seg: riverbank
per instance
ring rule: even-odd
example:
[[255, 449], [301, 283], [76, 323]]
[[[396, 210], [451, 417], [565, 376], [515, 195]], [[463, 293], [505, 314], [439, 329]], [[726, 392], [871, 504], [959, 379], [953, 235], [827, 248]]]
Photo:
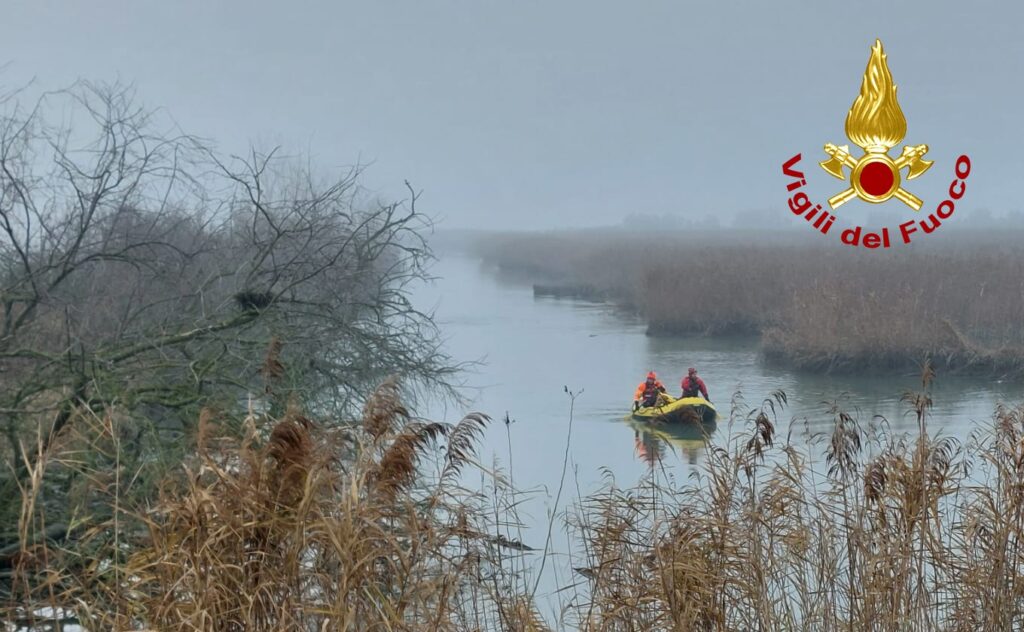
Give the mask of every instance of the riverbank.
[[557, 287], [560, 293], [604, 297], [645, 317], [650, 335], [760, 335], [765, 357], [795, 368], [819, 371], [914, 370], [927, 358], [945, 371], [1010, 376], [1024, 375], [1024, 249], [1010, 236], [971, 232], [935, 240], [929, 246], [896, 252], [861, 252], [817, 244], [786, 234], [752, 236], [722, 233], [649, 233], [618, 231], [495, 234], [473, 240], [472, 252], [502, 273], [531, 281], [542, 293]]
[[[578, 630], [886, 629], [1017, 629], [1024, 620], [1017, 579], [1024, 581], [1024, 563], [1017, 552], [1023, 537], [1024, 408], [1002, 408], [965, 443], [930, 430], [930, 371], [918, 391], [903, 398], [919, 429], [909, 434], [889, 432], [835, 405], [824, 411], [832, 427], [819, 437], [825, 455], [785, 427], [786, 394], [777, 390], [747, 412], [734, 405], [722, 449], [710, 450], [700, 475], [676, 479], [652, 475], [620, 487], [609, 472], [601, 489], [568, 503], [556, 513], [568, 541], [570, 574], [559, 578], [555, 612], [547, 613], [535, 579], [543, 565], [560, 563], [543, 542], [523, 541], [517, 535], [522, 496], [501, 472], [477, 471], [476, 454], [490, 421], [472, 412], [453, 425], [411, 420], [392, 381], [371, 395], [359, 424], [337, 424], [291, 411], [282, 418], [249, 416], [240, 439], [210, 410], [199, 420], [193, 455], [163, 482], [156, 506], [121, 505], [130, 477], [106, 477], [74, 458], [83, 442], [98, 441], [118, 453], [119, 415], [94, 420], [100, 427], [77, 424], [39, 469], [74, 470], [104, 484], [87, 492], [101, 513], [72, 538], [43, 533], [48, 508], [38, 486], [23, 489], [23, 544], [2, 559], [15, 582], [0, 607], [0, 616], [25, 630], [46, 629], [56, 616], [87, 629], [196, 629], [276, 630], [349, 628], [424, 630]], [[481, 479], [481, 490], [465, 488], [459, 481]]]

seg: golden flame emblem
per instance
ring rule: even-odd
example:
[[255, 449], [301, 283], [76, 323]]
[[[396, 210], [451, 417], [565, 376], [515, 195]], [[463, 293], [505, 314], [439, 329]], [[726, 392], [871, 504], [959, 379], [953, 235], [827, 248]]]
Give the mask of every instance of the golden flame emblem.
[[845, 180], [844, 165], [851, 170], [849, 188], [828, 200], [832, 210], [855, 197], [871, 203], [880, 203], [896, 197], [918, 212], [923, 204], [921, 200], [901, 187], [901, 169], [908, 168], [906, 179], [910, 180], [922, 175], [933, 163], [922, 158], [928, 151], [928, 145], [904, 146], [901, 155], [894, 160], [888, 156], [889, 150], [901, 142], [906, 134], [907, 122], [897, 100], [897, 89], [887, 64], [887, 58], [880, 40], [875, 40], [858, 95], [848, 113], [845, 124], [845, 131], [848, 138], [866, 152], [860, 159], [850, 156], [848, 145], [838, 146], [828, 143], [824, 148], [830, 159], [820, 163], [823, 169], [837, 178]]

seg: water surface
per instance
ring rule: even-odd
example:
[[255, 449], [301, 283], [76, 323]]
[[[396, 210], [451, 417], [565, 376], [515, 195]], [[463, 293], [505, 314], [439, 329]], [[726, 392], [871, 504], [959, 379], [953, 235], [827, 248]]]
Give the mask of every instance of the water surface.
[[[647, 337], [644, 322], [610, 305], [568, 299], [535, 298], [531, 285], [503, 281], [470, 258], [446, 255], [432, 271], [441, 278], [414, 297], [421, 309], [435, 308], [437, 321], [447, 339], [447, 350], [459, 361], [481, 361], [466, 377], [470, 409], [485, 412], [496, 420], [484, 436], [481, 459], [510, 471], [517, 489], [542, 490], [524, 505], [522, 517], [529, 527], [521, 534], [526, 544], [543, 548], [551, 508], [561, 480], [567, 445], [569, 457], [560, 510], [580, 492], [587, 494], [603, 484], [602, 472], [611, 473], [620, 486], [630, 486], [652, 472], [653, 455], [661, 456], [655, 475], [680, 479], [699, 467], [705, 451], [697, 431], [670, 437], [648, 433], [622, 418], [628, 413], [634, 389], [651, 369], [676, 394], [687, 367], [696, 366], [721, 414], [728, 415], [733, 394], [741, 391], [748, 409], [777, 390], [785, 390], [790, 404], [779, 420], [779, 433], [806, 436], [826, 431], [832, 426], [827, 403], [838, 399], [866, 425], [882, 415], [893, 432], [915, 431], [917, 422], [900, 401], [902, 392], [919, 387], [919, 378], [912, 375], [872, 374], [835, 376], [792, 371], [766, 365], [759, 357], [756, 338]], [[978, 379], [946, 378], [940, 375], [933, 388], [934, 407], [929, 429], [962, 439], [979, 423], [986, 423], [998, 402], [1024, 400], [1021, 384]], [[542, 584], [549, 589], [565, 584], [568, 565], [555, 564]], [[467, 411], [433, 407], [432, 417], [455, 422]], [[562, 554], [569, 546], [564, 535], [556, 535], [552, 546]], [[724, 420], [710, 440], [723, 442], [729, 431]], [[569, 437], [571, 403], [574, 417]]]

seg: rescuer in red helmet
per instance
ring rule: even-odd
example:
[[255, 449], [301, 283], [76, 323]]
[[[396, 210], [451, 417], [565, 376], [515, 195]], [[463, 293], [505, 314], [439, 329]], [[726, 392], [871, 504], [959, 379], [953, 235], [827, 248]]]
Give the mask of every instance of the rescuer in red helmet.
[[658, 380], [655, 372], [651, 371], [647, 375], [646, 380], [637, 387], [634, 398], [634, 410], [642, 407], [653, 406], [657, 404], [658, 395], [666, 392], [664, 385]]
[[681, 381], [682, 396], [684, 398], [703, 396], [704, 399], [710, 401], [706, 386], [702, 379], [698, 377], [696, 369], [692, 367], [688, 369], [688, 375]]

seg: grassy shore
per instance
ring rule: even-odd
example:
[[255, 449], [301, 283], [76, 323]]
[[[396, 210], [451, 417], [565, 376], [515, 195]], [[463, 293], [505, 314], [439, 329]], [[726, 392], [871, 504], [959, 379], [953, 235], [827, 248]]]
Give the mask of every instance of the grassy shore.
[[907, 369], [919, 367], [925, 357], [945, 370], [1019, 375], [1024, 369], [1024, 248], [1014, 236], [991, 234], [936, 235], [931, 244], [889, 251], [868, 251], [809, 242], [805, 235], [651, 232], [598, 231], [594, 232], [494, 235], [477, 241], [473, 249], [488, 265], [539, 284], [578, 285], [644, 314], [651, 334], [760, 334], [767, 356], [796, 367], [817, 370]]

